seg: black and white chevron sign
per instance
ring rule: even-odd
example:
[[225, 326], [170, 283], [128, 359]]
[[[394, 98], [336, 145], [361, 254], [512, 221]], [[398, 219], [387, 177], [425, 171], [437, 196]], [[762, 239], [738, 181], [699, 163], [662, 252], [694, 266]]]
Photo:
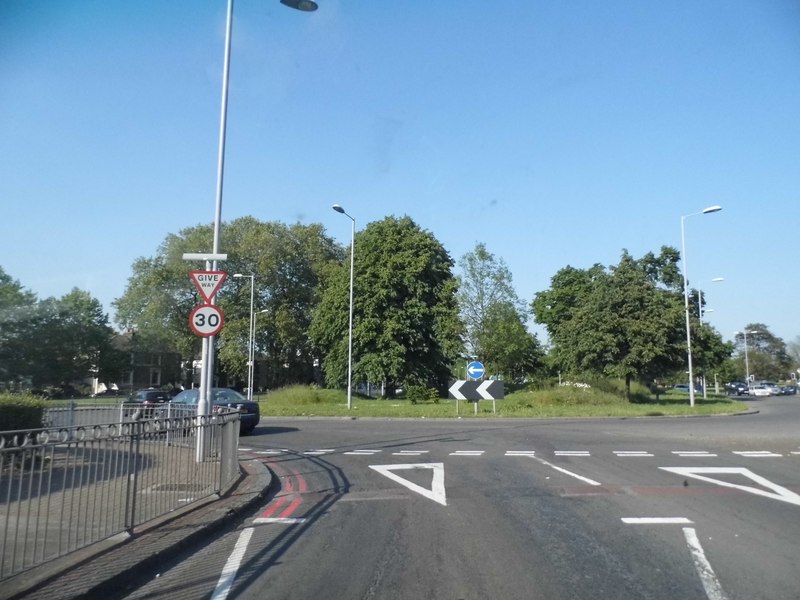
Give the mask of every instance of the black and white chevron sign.
[[461, 400], [470, 400], [474, 401], [481, 400], [504, 399], [504, 387], [501, 381], [488, 380], [480, 381], [473, 381], [457, 380], [449, 389], [449, 398]]

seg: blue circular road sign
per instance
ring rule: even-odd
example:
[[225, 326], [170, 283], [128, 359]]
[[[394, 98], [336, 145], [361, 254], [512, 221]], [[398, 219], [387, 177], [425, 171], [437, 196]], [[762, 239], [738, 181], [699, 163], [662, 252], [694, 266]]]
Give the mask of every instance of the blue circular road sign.
[[484, 375], [485, 371], [484, 365], [481, 362], [476, 361], [470, 362], [467, 367], [467, 375], [473, 379], [479, 379]]

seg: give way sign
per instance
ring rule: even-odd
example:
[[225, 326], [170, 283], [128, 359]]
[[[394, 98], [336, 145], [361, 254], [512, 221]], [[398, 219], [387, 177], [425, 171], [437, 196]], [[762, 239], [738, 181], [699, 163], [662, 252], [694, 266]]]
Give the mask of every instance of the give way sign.
[[190, 275], [200, 293], [203, 297], [206, 303], [210, 302], [226, 279], [228, 274], [223, 271], [191, 271]]

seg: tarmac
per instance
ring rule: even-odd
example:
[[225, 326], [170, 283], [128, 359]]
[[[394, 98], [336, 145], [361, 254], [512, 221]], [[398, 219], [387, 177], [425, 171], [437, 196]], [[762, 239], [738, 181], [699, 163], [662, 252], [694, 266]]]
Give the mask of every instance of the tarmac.
[[164, 556], [172, 556], [202, 544], [205, 539], [233, 524], [249, 511], [254, 510], [267, 494], [272, 481], [272, 474], [262, 462], [255, 460], [240, 460], [242, 476], [224, 495], [201, 502], [151, 522], [129, 534], [122, 534], [38, 566], [0, 582], [0, 600], [64, 600], [76, 598], [106, 600], [110, 597], [119, 597], [121, 591], [138, 587], [144, 577], [158, 567]]

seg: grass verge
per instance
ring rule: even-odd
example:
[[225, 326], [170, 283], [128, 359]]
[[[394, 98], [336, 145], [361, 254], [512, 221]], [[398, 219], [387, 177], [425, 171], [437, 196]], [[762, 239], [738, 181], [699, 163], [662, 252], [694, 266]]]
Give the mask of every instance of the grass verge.
[[696, 398], [694, 407], [689, 407], [688, 395], [662, 394], [658, 398], [638, 393], [634, 402], [627, 401], [618, 394], [590, 389], [555, 388], [546, 390], [514, 392], [495, 402], [496, 410], [494, 414], [492, 401], [481, 401], [477, 407], [477, 414], [473, 403], [463, 401], [445, 400], [413, 404], [406, 399], [373, 399], [353, 395], [351, 410], [347, 408], [347, 397], [344, 391], [302, 386], [291, 386], [258, 397], [262, 416], [306, 417], [319, 416], [333, 417], [418, 418], [492, 417], [505, 418], [611, 417], [676, 416], [726, 414], [747, 411], [747, 404], [722, 396], [710, 396], [706, 399]]

